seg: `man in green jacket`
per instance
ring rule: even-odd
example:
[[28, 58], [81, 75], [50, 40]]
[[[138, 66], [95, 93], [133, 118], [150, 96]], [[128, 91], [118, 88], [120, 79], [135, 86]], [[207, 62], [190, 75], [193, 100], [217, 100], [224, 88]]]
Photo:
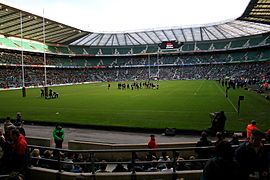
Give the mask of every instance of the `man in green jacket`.
[[55, 147], [58, 148], [62, 148], [62, 144], [64, 140], [64, 131], [62, 127], [61, 127], [58, 123], [52, 133], [53, 139], [54, 137]]

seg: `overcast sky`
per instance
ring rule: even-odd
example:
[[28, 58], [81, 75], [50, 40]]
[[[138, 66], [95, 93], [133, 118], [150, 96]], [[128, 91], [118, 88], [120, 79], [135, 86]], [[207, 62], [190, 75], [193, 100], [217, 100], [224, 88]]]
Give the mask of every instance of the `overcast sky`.
[[44, 16], [49, 19], [75, 27], [84, 30], [98, 32], [117, 32], [147, 29], [153, 29], [177, 26], [187, 26], [212, 23], [234, 19], [242, 15], [250, 0], [0, 0], [0, 2], [23, 10], [29, 12], [42, 16], [44, 8]]

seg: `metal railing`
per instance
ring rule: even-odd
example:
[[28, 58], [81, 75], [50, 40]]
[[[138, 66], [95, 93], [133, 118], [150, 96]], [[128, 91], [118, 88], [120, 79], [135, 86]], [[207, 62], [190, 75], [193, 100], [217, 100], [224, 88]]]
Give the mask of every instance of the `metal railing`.
[[[172, 163], [173, 172], [175, 173], [176, 171], [177, 160], [177, 152], [185, 151], [204, 150], [214, 150], [215, 146], [201, 147], [191, 147], [173, 148], [169, 148], [147, 149], [118, 149], [110, 150], [112, 149], [96, 150], [75, 150], [61, 149], [49, 147], [38, 146], [32, 145], [27, 145], [30, 153], [32, 149], [49, 150], [53, 151], [57, 156], [56, 159], [37, 158], [29, 156], [30, 158], [28, 162], [28, 166], [31, 166], [31, 159], [40, 159], [57, 163], [58, 170], [60, 173], [63, 169], [62, 168], [63, 163], [64, 164], [85, 165], [91, 165], [91, 170], [92, 174], [95, 174], [96, 170], [96, 165], [104, 164], [105, 162], [100, 162], [96, 161], [95, 156], [96, 155], [100, 153], [130, 153], [130, 161], [121, 162], [117, 161], [111, 161], [105, 163], [107, 164], [129, 164], [131, 167], [131, 172], [135, 174], [135, 172], [136, 172], [134, 167], [139, 164], [145, 164], [153, 162], [151, 161], [139, 161], [138, 162], [136, 153], [151, 153], [164, 152], [170, 153], [172, 154], [171, 159], [170, 161], [159, 161], [156, 163]], [[86, 162], [68, 162], [61, 159], [60, 154], [62, 153], [72, 153], [76, 154], [77, 153], [88, 154], [90, 161]], [[205, 162], [209, 159], [194, 159], [192, 160], [182, 160], [179, 162]]]

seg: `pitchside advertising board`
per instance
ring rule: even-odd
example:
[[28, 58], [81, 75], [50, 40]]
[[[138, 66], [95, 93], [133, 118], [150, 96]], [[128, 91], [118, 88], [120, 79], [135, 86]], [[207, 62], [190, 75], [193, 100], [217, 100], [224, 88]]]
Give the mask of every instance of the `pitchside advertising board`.
[[183, 44], [183, 42], [171, 41], [163, 41], [163, 42], [159, 44], [159, 47], [162, 49], [175, 49], [180, 48]]

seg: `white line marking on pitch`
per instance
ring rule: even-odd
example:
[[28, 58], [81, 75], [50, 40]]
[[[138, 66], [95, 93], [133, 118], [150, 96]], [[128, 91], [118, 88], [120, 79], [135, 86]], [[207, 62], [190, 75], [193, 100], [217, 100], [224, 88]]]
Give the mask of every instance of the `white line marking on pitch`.
[[[237, 108], [236, 108], [229, 98], [226, 98], [228, 102], [232, 105], [236, 112], [238, 112]], [[226, 96], [225, 92], [222, 90], [220, 86], [219, 87], [215, 81], [215, 84], [222, 93], [222, 95], [223, 93], [225, 97]]]
[[195, 90], [194, 95], [198, 95], [197, 94], [201, 88], [205, 81], [202, 81], [199, 87]]

